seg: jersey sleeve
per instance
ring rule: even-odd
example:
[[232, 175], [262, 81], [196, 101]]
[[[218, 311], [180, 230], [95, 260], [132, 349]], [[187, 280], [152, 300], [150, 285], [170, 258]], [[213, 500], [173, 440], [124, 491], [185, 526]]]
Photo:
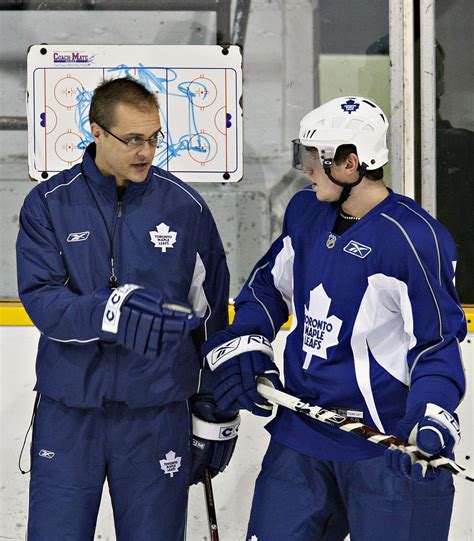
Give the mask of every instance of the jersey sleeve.
[[86, 343], [99, 339], [101, 319], [106, 302], [93, 297], [93, 294], [83, 295], [76, 294], [67, 286], [68, 274], [49, 216], [48, 209], [39, 190], [34, 189], [26, 198], [20, 213], [20, 227], [16, 245], [18, 286], [19, 296], [28, 314], [37, 328], [47, 337], [61, 342]]
[[[409, 409], [420, 403], [432, 402], [452, 411], [456, 408], [465, 391], [465, 378], [459, 344], [466, 336], [466, 324], [464, 312], [459, 301], [454, 282], [456, 251], [455, 244], [448, 232], [437, 222], [430, 223], [425, 219], [421, 232], [395, 223], [399, 229], [398, 248], [404, 254], [400, 259], [400, 276], [407, 286], [407, 305], [402, 307], [406, 328], [412, 328], [413, 335], [407, 357], [409, 373], [409, 390], [406, 407]], [[397, 240], [391, 247], [397, 251]]]
[[281, 235], [275, 240], [268, 251], [256, 264], [238, 296], [235, 301], [235, 318], [231, 329], [239, 335], [254, 333], [263, 335], [271, 341], [275, 338], [280, 328], [287, 320], [289, 315], [292, 311], [293, 285], [293, 273], [294, 251], [291, 237], [288, 226], [289, 218], [287, 209]]

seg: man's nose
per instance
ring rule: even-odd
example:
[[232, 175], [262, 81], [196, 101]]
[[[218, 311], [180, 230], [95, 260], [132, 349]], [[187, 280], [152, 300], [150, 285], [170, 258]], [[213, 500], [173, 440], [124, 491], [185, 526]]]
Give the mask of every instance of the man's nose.
[[148, 157], [151, 156], [149, 155], [154, 156], [156, 149], [156, 144], [152, 144], [154, 143], [148, 141], [144, 141], [144, 144], [138, 149], [138, 153], [140, 156], [144, 156]]

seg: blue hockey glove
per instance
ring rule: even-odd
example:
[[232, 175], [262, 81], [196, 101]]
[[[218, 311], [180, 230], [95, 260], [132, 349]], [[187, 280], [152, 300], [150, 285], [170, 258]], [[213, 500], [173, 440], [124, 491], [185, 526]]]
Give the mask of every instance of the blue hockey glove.
[[282, 389], [278, 368], [273, 360], [273, 352], [270, 342], [262, 335], [249, 335], [237, 337], [228, 340], [230, 333], [226, 331], [221, 331], [205, 344], [203, 350], [210, 368], [214, 371], [218, 380], [214, 390], [214, 398], [221, 409], [246, 409], [259, 416], [271, 416], [272, 406], [257, 391], [257, 377], [264, 376], [278, 389]]
[[197, 394], [191, 400], [193, 430], [192, 443], [192, 462], [190, 476], [190, 484], [196, 484], [202, 481], [204, 467], [208, 466], [212, 477], [223, 471], [230, 462], [237, 440], [237, 433], [240, 422], [240, 415], [235, 411], [223, 411], [219, 409], [210, 394]]
[[[431, 403], [419, 405], [407, 413], [403, 419], [398, 423], [395, 435], [400, 439], [418, 447], [427, 457], [440, 454], [452, 458], [454, 454], [454, 449], [460, 439], [460, 430], [457, 415]], [[398, 476], [421, 482], [429, 481], [437, 477], [441, 473], [439, 469], [427, 466], [426, 462], [417, 460], [412, 453], [406, 453], [399, 450], [386, 450], [385, 454], [387, 466]]]
[[[101, 339], [106, 342], [116, 343], [140, 355], [153, 359], [162, 353], [164, 348], [172, 349], [177, 346], [188, 333], [199, 325], [200, 321], [194, 314], [189, 306], [179, 303], [165, 302], [163, 295], [159, 292], [148, 290], [132, 284], [125, 284], [112, 291], [108, 291], [108, 297], [102, 320], [102, 332]], [[105, 293], [101, 290], [95, 294], [99, 297]]]

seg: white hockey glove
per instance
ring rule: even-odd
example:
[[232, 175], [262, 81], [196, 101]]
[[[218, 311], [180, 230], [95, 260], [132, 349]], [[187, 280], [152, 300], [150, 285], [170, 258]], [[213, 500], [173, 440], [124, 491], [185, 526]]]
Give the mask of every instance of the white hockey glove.
[[[460, 430], [457, 415], [431, 403], [419, 405], [407, 413], [403, 419], [398, 423], [395, 435], [400, 439], [416, 446], [428, 456], [441, 454], [453, 459], [455, 448], [460, 439]], [[412, 454], [397, 450], [393, 451], [387, 449], [385, 453], [387, 464], [396, 475], [420, 482], [432, 480], [439, 475], [441, 470], [427, 466], [426, 462], [417, 460]]]

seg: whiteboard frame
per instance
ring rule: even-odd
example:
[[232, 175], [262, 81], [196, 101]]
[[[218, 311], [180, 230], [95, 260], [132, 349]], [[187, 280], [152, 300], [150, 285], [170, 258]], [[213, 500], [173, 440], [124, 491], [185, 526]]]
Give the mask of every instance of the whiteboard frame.
[[[79, 81], [86, 106], [82, 105], [78, 120], [78, 106], [82, 98], [70, 94], [69, 101], [55, 103], [55, 111], [46, 105], [46, 97], [56, 90], [49, 85], [49, 78], [56, 80], [61, 73], [63, 80], [79, 78], [81, 70], [87, 70], [87, 77], [98, 75], [96, 85], [105, 78], [128, 75], [142, 81], [151, 90], [157, 93], [165, 136], [172, 125], [169, 139], [158, 150], [154, 164], [188, 182], [239, 182], [243, 175], [242, 53], [239, 46], [202, 45], [44, 45], [32, 45], [28, 51], [27, 64], [28, 83], [27, 89], [28, 149], [29, 174], [32, 179], [42, 181], [80, 162], [87, 143], [92, 141], [86, 112], [93, 88], [87, 88]], [[62, 125], [55, 143], [47, 143], [49, 135], [44, 117], [39, 118], [44, 111]], [[192, 92], [191, 85], [206, 89], [201, 98]], [[68, 143], [61, 146], [59, 142], [61, 136]], [[42, 94], [44, 106], [37, 108]], [[176, 85], [179, 92], [170, 92]], [[74, 125], [68, 117], [75, 116]], [[185, 77], [179, 85], [179, 77]], [[54, 144], [56, 155], [51, 151]], [[44, 133], [44, 142], [39, 142]], [[184, 120], [187, 114], [187, 126]]]

